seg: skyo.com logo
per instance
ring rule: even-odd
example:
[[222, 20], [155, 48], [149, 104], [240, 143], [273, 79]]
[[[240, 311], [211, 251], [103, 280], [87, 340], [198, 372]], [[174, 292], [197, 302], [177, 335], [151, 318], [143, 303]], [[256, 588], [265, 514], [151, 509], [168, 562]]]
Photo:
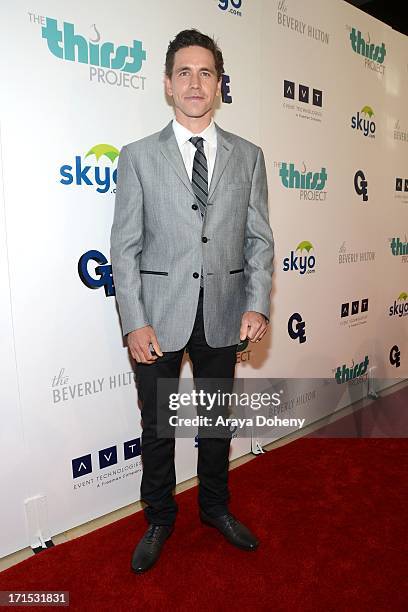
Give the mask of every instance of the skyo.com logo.
[[[88, 151], [84, 157], [85, 159], [94, 156], [97, 163], [102, 158], [107, 158], [104, 161], [108, 160], [106, 165], [83, 165], [83, 161], [80, 155], [75, 156], [75, 164], [65, 164], [60, 167], [60, 174], [61, 176], [60, 183], [64, 185], [90, 186], [95, 187], [97, 192], [102, 194], [107, 193], [111, 188], [113, 182], [116, 186], [117, 176], [117, 169], [114, 165], [119, 155], [119, 150], [115, 147], [109, 144], [99, 144], [94, 146]], [[116, 190], [115, 186], [110, 193], [115, 193]]]
[[[102, 252], [95, 250], [90, 250], [81, 256], [78, 262], [78, 273], [81, 280], [85, 286], [91, 289], [97, 289], [104, 287], [106, 297], [115, 296], [115, 290], [112, 273], [112, 267]], [[90, 271], [90, 262], [98, 264], [94, 268], [94, 273], [97, 277], [93, 276]]]
[[345, 364], [336, 368], [335, 373], [335, 379], [338, 384], [342, 384], [353, 381], [358, 382], [358, 379], [361, 379], [367, 372], [369, 361], [369, 357], [366, 355], [363, 361], [359, 363], [355, 364], [353, 359], [352, 365], [349, 367]]
[[227, 13], [237, 16], [241, 17], [242, 15], [241, 6], [242, 8], [242, 0], [216, 0], [219, 9]]
[[313, 200], [325, 201], [327, 193], [324, 189], [328, 177], [325, 166], [319, 171], [308, 171], [304, 161], [302, 170], [297, 170], [294, 163], [281, 162], [279, 173], [282, 185], [287, 189], [298, 189], [300, 200], [308, 201]]
[[[308, 241], [301, 241], [294, 251], [292, 250], [289, 257], [284, 258], [283, 263], [283, 271], [297, 271], [301, 275], [314, 273], [315, 271], [316, 260], [314, 255], [309, 252], [314, 249], [313, 245]], [[301, 253], [305, 252], [305, 254]]]
[[400, 318], [408, 315], [408, 292], [401, 292], [397, 299], [394, 301], [393, 305], [389, 307], [389, 316], [392, 317], [396, 316]]
[[116, 46], [113, 42], [108, 41], [100, 44], [101, 36], [95, 24], [92, 25], [93, 31], [88, 41], [84, 36], [76, 33], [74, 24], [69, 22], [63, 22], [61, 30], [56, 19], [45, 17], [46, 25], [42, 27], [42, 36], [46, 41], [50, 52], [59, 59], [90, 65], [89, 75], [90, 81], [95, 81], [103, 84], [144, 89], [145, 78], [136, 74], [141, 70], [143, 62], [146, 58], [146, 52], [141, 41], [134, 39], [131, 46], [123, 45]]
[[375, 138], [376, 123], [371, 119], [374, 115], [374, 111], [370, 106], [366, 105], [351, 119], [351, 128], [358, 131], [362, 132], [365, 137]]
[[353, 27], [349, 34], [352, 50], [356, 53], [364, 57], [364, 61], [365, 67], [384, 75], [384, 67], [383, 63], [386, 55], [386, 49], [383, 41], [380, 46], [371, 42], [371, 38], [369, 32], [366, 41], [361, 32]]

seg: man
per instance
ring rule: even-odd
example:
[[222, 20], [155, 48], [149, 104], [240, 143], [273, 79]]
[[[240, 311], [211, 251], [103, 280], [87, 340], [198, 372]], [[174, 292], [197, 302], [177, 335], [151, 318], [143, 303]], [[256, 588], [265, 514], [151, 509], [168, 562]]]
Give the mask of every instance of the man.
[[[143, 472], [140, 497], [146, 502], [145, 515], [150, 526], [132, 554], [132, 568], [137, 573], [145, 571], [156, 562], [166, 540], [172, 532], [177, 510], [172, 492], [176, 484], [174, 465], [174, 439], [157, 436], [158, 379], [179, 379], [181, 362], [186, 346], [192, 362], [194, 379], [233, 381], [238, 342], [247, 338], [258, 343], [266, 333], [269, 320], [270, 298], [274, 241], [268, 218], [266, 169], [261, 148], [220, 128], [212, 119], [215, 103], [221, 92], [223, 57], [214, 40], [196, 30], [184, 30], [169, 44], [166, 56], [165, 81], [166, 93], [174, 101], [175, 119], [159, 132], [123, 147], [119, 158], [115, 212], [111, 238], [111, 261], [123, 331], [131, 354], [136, 361], [136, 380], [142, 407], [142, 448]], [[259, 540], [228, 511], [228, 458], [231, 439], [227, 437], [199, 437], [198, 452], [199, 504], [201, 521], [218, 529], [233, 544], [245, 550], [256, 550]]]

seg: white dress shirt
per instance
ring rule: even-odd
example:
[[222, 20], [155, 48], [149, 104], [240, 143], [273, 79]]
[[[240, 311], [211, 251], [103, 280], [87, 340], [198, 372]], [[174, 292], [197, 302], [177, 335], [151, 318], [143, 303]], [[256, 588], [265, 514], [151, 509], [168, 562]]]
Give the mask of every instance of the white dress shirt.
[[210, 185], [215, 162], [217, 147], [217, 135], [215, 125], [212, 118], [210, 124], [202, 132], [195, 134], [191, 132], [177, 121], [173, 118], [173, 129], [190, 181], [192, 180], [192, 174], [194, 157], [197, 149], [189, 140], [192, 136], [199, 136], [204, 139], [204, 143], [203, 143], [205, 155], [207, 159], [208, 177], [209, 185]]

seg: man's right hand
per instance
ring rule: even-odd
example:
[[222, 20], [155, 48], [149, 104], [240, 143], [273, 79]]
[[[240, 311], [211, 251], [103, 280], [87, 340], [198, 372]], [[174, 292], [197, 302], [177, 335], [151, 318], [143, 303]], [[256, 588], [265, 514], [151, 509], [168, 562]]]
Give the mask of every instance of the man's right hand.
[[[152, 326], [148, 325], [128, 333], [127, 338], [127, 344], [133, 358], [139, 363], [151, 364], [155, 362], [158, 356], [164, 356], [160, 348], [156, 335]], [[151, 354], [149, 346], [151, 342], [156, 355]]]

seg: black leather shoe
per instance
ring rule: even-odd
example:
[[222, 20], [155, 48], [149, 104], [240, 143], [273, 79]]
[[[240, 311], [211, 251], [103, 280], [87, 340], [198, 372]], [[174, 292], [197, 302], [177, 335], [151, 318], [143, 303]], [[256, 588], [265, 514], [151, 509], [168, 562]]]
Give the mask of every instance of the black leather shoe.
[[174, 526], [158, 525], [151, 524], [138, 544], [135, 549], [132, 558], [131, 566], [133, 571], [137, 573], [141, 573], [146, 571], [152, 567], [159, 557], [164, 543], [174, 530]]
[[203, 511], [200, 511], [200, 518], [202, 522], [218, 529], [230, 543], [244, 550], [256, 550], [259, 545], [259, 541], [249, 529], [235, 518], [232, 514], [228, 513], [215, 518], [207, 516]]

